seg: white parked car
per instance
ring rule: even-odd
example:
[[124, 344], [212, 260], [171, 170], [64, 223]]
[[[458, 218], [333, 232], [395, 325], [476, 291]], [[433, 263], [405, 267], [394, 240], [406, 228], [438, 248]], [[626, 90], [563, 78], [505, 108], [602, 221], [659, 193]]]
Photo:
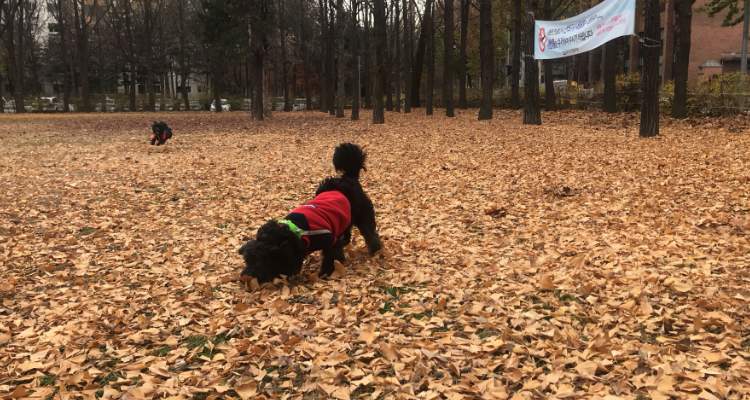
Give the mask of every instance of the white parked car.
[[[221, 111], [226, 112], [231, 111], [231, 108], [229, 103], [227, 99], [220, 99], [221, 103]], [[216, 101], [214, 100], [213, 100], [210, 106], [210, 111], [215, 112], [217, 111], [216, 105]]]

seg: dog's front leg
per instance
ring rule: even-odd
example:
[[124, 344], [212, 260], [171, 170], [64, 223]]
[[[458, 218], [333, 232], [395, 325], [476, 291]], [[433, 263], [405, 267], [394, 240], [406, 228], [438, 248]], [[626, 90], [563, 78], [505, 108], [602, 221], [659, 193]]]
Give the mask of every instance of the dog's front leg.
[[322, 251], [323, 258], [320, 272], [319, 273], [319, 277], [326, 277], [331, 275], [334, 271], [335, 249], [333, 248], [324, 248]]

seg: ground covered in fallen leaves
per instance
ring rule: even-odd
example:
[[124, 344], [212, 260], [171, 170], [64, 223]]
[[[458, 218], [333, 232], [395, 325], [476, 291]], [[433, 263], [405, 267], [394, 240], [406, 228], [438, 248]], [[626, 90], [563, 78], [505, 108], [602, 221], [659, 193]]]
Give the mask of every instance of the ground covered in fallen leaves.
[[[302, 398], [539, 399], [543, 398], [658, 399], [750, 399], [750, 129], [742, 119], [664, 122], [662, 137], [650, 141], [637, 138], [637, 115], [546, 113], [544, 127], [522, 126], [516, 112], [499, 112], [492, 122], [476, 122], [474, 110], [453, 119], [423, 116], [421, 112], [410, 115], [388, 114], [386, 126], [338, 119], [319, 113], [275, 114], [272, 120], [256, 124], [243, 113], [217, 115], [204, 113], [0, 116], [0, 398]], [[365, 145], [370, 161], [362, 183], [375, 203], [386, 252], [367, 258], [361, 238], [356, 237], [345, 266], [330, 280], [315, 280], [319, 258], [312, 256], [301, 277], [251, 290], [235, 281], [243, 262], [235, 251], [267, 218], [277, 218], [313, 195], [317, 182], [333, 172], [330, 160], [334, 146], [345, 140]], [[165, 148], [148, 146], [149, 125], [157, 117], [171, 124], [176, 136]]]

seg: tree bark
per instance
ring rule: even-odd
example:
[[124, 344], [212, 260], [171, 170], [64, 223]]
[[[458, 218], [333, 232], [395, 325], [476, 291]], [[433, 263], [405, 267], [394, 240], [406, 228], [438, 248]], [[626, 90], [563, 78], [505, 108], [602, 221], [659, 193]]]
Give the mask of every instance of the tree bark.
[[410, 113], [412, 105], [412, 80], [413, 58], [413, 23], [412, 19], [413, 9], [413, 2], [410, 0], [403, 0], [404, 18], [404, 65], [403, 69], [405, 82], [404, 87], [405, 96], [404, 107], [404, 113]]
[[358, 15], [357, 0], [351, 0], [352, 15], [351, 36], [353, 73], [352, 74], [352, 103], [351, 120], [359, 120], [359, 114], [361, 91], [360, 68], [359, 26]]
[[279, 16], [278, 20], [280, 36], [281, 61], [282, 65], [281, 72], [283, 91], [284, 102], [283, 111], [288, 112], [292, 111], [292, 104], [290, 96], [290, 84], [289, 80], [290, 68], [289, 61], [287, 55], [287, 38], [285, 14], [285, 0], [279, 0], [278, 4], [279, 10]]
[[461, 31], [459, 60], [459, 91], [458, 108], [463, 109], [468, 109], [467, 98], [467, 65], [468, 61], [467, 56], [468, 25], [470, 12], [471, 0], [460, 0], [461, 11], [460, 18], [460, 27]]
[[616, 70], [617, 54], [619, 46], [619, 39], [614, 39], [605, 44], [603, 52], [604, 52], [604, 86], [603, 111], [610, 113], [614, 113], [617, 111], [616, 88]]
[[337, 0], [336, 13], [336, 29], [339, 31], [336, 39], [336, 45], [337, 53], [336, 57], [337, 61], [337, 85], [336, 108], [336, 112], [335, 116], [338, 118], [344, 118], [345, 88], [344, 59], [345, 21], [344, 9], [343, 4], [343, 0]]
[[644, 42], [641, 50], [643, 54], [643, 69], [641, 77], [641, 85], [642, 99], [641, 103], [640, 134], [641, 137], [651, 137], [659, 135], [659, 106], [658, 102], [659, 86], [659, 58], [661, 46], [660, 35], [660, 23], [659, 0], [645, 0], [645, 23]]
[[373, 124], [382, 124], [385, 122], [383, 105], [383, 91], [386, 72], [385, 67], [385, 49], [387, 41], [385, 14], [385, 7], [384, 0], [374, 0], [374, 19], [376, 48], [375, 55], [376, 73], [374, 87], [374, 99]]
[[411, 93], [411, 101], [413, 107], [421, 107], [420, 91], [421, 85], [421, 81], [425, 59], [427, 33], [425, 29], [428, 16], [428, 11], [432, 8], [431, 4], [433, 0], [427, 0], [423, 14], [419, 38], [412, 68]]
[[364, 8], [363, 19], [364, 23], [363, 30], [363, 41], [364, 65], [363, 69], [364, 73], [364, 108], [371, 109], [372, 107], [372, 91], [373, 85], [371, 61], [371, 43], [370, 39], [371, 35], [370, 28], [370, 2], [364, 2]]
[[[60, 40], [61, 62], [63, 65], [63, 112], [68, 112], [69, 110], [71, 90], [71, 81], [70, 72], [68, 68], [69, 46], [67, 27], [67, 22], [66, 11], [63, 0], [57, 0], [55, 5], [56, 7], [56, 17], [60, 34]], [[0, 80], [0, 85], [2, 85], [2, 80]]]
[[443, 100], [446, 111], [446, 116], [451, 117], [455, 117], [453, 99], [453, 57], [454, 37], [453, 0], [444, 0], [444, 59]]
[[674, 99], [672, 109], [672, 117], [682, 119], [687, 117], [687, 103], [688, 69], [691, 46], [692, 8], [694, 0], [675, 0], [677, 27], [677, 38], [675, 60], [673, 69], [674, 77]]
[[481, 71], [482, 99], [478, 117], [479, 120], [485, 120], [492, 119], [493, 115], [493, 99], [494, 77], [494, 49], [492, 27], [492, 12], [491, 8], [492, 0], [480, 0], [480, 53]]
[[[393, 58], [392, 43], [386, 43], [386, 79], [384, 84], [386, 93], [386, 103], [385, 107], [387, 111], [394, 111], [393, 94]], [[391, 25], [393, 25], [394, 4], [399, 0], [392, 0], [391, 7], [391, 19]], [[395, 36], [392, 30], [390, 37], [392, 42]], [[386, 28], [387, 30], [387, 23]]]
[[185, 22], [185, 7], [184, 0], [178, 0], [178, 26], [180, 38], [179, 39], [179, 48], [180, 82], [180, 91], [183, 103], [186, 111], [190, 110], [189, 96], [187, 88], [187, 82], [189, 78], [189, 72], [190, 68], [187, 61], [187, 57]]
[[328, 55], [328, 60], [329, 78], [328, 85], [329, 83], [328, 93], [329, 97], [328, 101], [329, 107], [329, 115], [334, 116], [336, 115], [336, 97], [337, 77], [338, 75], [336, 61], [336, 44], [337, 38], [335, 28], [335, 9], [332, 4], [329, 8], [329, 19], [328, 17], [330, 35], [330, 39], [328, 43], [329, 50]]
[[516, 109], [520, 107], [520, 89], [519, 91], [520, 71], [521, 45], [521, 32], [522, 28], [521, 19], [521, 0], [513, 0], [512, 23], [513, 27], [512, 32], [511, 81], [511, 106]]
[[400, 42], [400, 19], [399, 0], [393, 0], [395, 13], [394, 18], [395, 18], [394, 31], [394, 53], [396, 58], [395, 65], [393, 69], [393, 74], [396, 85], [395, 86], [395, 108], [397, 112], [401, 112], [402, 106], [401, 98], [403, 65], [402, 64], [402, 48]]
[[534, 0], [527, 0], [527, 14], [528, 12], [527, 25], [525, 31], [526, 36], [525, 73], [525, 91], [524, 124], [541, 125], [542, 123], [539, 100], [538, 64], [533, 58], [535, 39], [533, 10], [536, 10], [536, 5]]
[[639, 38], [642, 16], [642, 0], [636, 0], [635, 29], [636, 35], [630, 36], [629, 41], [630, 51], [629, 56], [628, 71], [630, 74], [639, 72], [640, 58], [640, 45]]
[[425, 102], [426, 100], [426, 115], [433, 115], [434, 99], [435, 64], [435, 40], [434, 17], [434, 2], [428, 0], [427, 7], [425, 11], [427, 17], [425, 20], [426, 28], [426, 51], [427, 75]]
[[[554, 88], [553, 65], [553, 60], [544, 60], [543, 62], [545, 86], [545, 108], [548, 110], [554, 110], [556, 107], [556, 96]], [[551, 0], [544, 0], [544, 17], [549, 20], [554, 20], [551, 3]]]
[[328, 80], [329, 80], [328, 61], [329, 42], [330, 42], [329, 36], [327, 7], [328, 1], [326, 0], [319, 0], [319, 22], [322, 47], [322, 54], [320, 66], [320, 95], [319, 108], [321, 112], [329, 112], [329, 106], [328, 102], [329, 98], [328, 91], [329, 87]]
[[672, 70], [674, 59], [674, 43], [675, 39], [674, 34], [675, 23], [674, 25], [675, 0], [665, 0], [664, 5], [664, 43], [662, 57], [662, 69], [663, 67], [662, 78], [663, 82], [671, 81], [673, 79]]

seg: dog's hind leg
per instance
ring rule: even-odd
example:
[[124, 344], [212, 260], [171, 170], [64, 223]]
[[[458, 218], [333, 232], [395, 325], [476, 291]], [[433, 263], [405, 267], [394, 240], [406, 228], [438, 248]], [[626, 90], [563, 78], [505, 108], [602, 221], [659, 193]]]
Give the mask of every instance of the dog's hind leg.
[[351, 240], [351, 226], [339, 239], [334, 248], [334, 259], [344, 263], [346, 258], [344, 252], [345, 247], [350, 244]]
[[377, 228], [374, 208], [369, 199], [364, 206], [363, 214], [359, 216], [358, 221], [356, 221], [356, 226], [364, 238], [368, 248], [370, 255], [373, 255], [379, 251], [382, 247], [382, 243], [377, 232]]

